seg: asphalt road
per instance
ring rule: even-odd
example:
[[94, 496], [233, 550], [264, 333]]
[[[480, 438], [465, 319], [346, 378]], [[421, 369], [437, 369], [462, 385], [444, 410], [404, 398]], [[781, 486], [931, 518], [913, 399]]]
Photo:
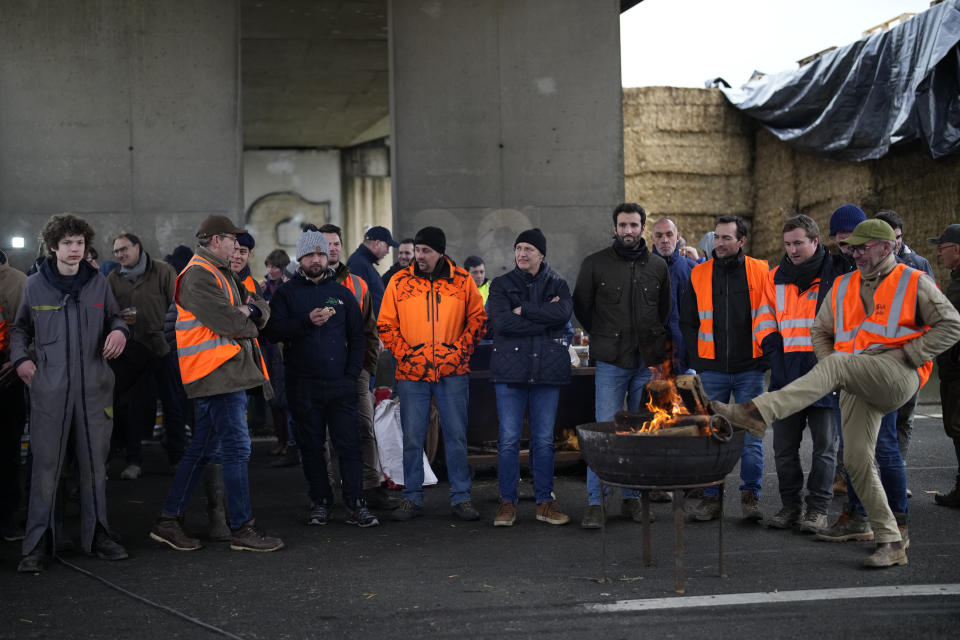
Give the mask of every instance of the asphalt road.
[[[256, 442], [250, 475], [257, 522], [286, 542], [288, 548], [273, 554], [240, 553], [216, 542], [197, 552], [177, 553], [146, 537], [172, 479], [158, 444], [146, 444], [145, 476], [136, 482], [109, 480], [110, 518], [132, 556], [128, 561], [109, 563], [74, 553], [63, 558], [93, 576], [56, 563], [39, 576], [15, 574], [19, 544], [0, 543], [0, 638], [216, 638], [220, 634], [134, 598], [133, 594], [241, 638], [478, 637], [726, 638], [730, 637], [811, 638], [956, 638], [960, 615], [960, 510], [935, 506], [929, 491], [950, 489], [955, 471], [953, 454], [933, 406], [923, 407], [917, 421], [907, 471], [912, 490], [909, 565], [883, 570], [861, 570], [858, 562], [871, 551], [872, 543], [823, 543], [793, 532], [740, 523], [736, 471], [729, 476], [724, 525], [726, 578], [717, 577], [717, 523], [689, 523], [684, 527], [686, 594], [676, 595], [670, 505], [652, 505], [658, 520], [651, 525], [653, 561], [649, 568], [641, 563], [641, 526], [618, 518], [619, 500], [613, 501], [608, 529], [608, 581], [601, 581], [600, 532], [582, 530], [576, 525], [586, 506], [582, 465], [562, 469], [555, 492], [576, 523], [558, 528], [537, 522], [529, 481], [522, 482], [519, 524], [512, 528], [492, 528], [497, 491], [492, 470], [478, 469], [473, 499], [483, 515], [481, 522], [465, 523], [451, 519], [445, 483], [427, 491], [425, 516], [405, 524], [385, 520], [380, 527], [362, 530], [344, 524], [340, 509], [325, 528], [303, 525], [307, 503], [300, 469], [271, 469], [267, 442]], [[780, 508], [769, 436], [762, 505], [769, 514]], [[198, 495], [188, 515], [188, 528], [201, 530], [205, 519]], [[124, 594], [98, 581], [97, 576], [129, 592]], [[836, 498], [831, 521], [839, 511], [842, 498]]]

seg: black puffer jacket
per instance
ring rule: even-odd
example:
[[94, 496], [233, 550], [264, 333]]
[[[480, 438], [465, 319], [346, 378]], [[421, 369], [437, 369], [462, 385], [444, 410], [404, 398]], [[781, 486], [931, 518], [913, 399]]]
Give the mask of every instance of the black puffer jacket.
[[[544, 262], [534, 277], [518, 268], [491, 281], [487, 305], [489, 321], [492, 326], [494, 343], [490, 369], [491, 380], [496, 383], [519, 383], [553, 385], [565, 384], [569, 381], [570, 365], [566, 327], [572, 312], [572, 298], [567, 283]], [[518, 315], [512, 311], [519, 306], [522, 312]]]

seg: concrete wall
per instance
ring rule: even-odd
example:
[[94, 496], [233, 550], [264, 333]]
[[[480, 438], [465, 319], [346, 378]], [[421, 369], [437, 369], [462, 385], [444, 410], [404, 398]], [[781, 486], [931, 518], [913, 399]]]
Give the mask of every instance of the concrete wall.
[[485, 257], [488, 275], [495, 276], [513, 267], [513, 243], [519, 231], [539, 225], [548, 237], [548, 261], [572, 282], [584, 255], [607, 244], [610, 234], [609, 214], [623, 196], [621, 93], [619, 59], [619, 3], [614, 0], [479, 0], [472, 3], [438, 0], [427, 2], [390, 2], [391, 96], [395, 236], [412, 235], [424, 225], [437, 225], [447, 232], [447, 251], [458, 263], [473, 252]]
[[179, 243], [191, 243], [198, 223], [211, 212], [240, 217], [240, 127], [238, 115], [238, 3], [233, 0], [166, 0], [162, 4], [145, 0], [4, 0], [0, 22], [0, 213], [3, 231], [0, 246], [7, 250], [10, 235], [25, 235], [28, 249], [8, 252], [16, 265], [29, 263], [35, 251], [34, 238], [50, 215], [69, 210], [85, 217], [97, 231], [95, 245], [102, 254], [109, 253], [111, 236], [124, 229], [139, 234], [148, 252], [161, 256]]

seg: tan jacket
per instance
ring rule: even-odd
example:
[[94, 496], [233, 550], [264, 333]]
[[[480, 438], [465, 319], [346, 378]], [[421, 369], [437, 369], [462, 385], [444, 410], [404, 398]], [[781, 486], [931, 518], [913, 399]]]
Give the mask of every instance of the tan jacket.
[[118, 304], [121, 310], [132, 306], [137, 308], [136, 322], [129, 327], [132, 339], [144, 345], [152, 353], [158, 357], [162, 357], [170, 350], [163, 333], [163, 321], [168, 308], [173, 300], [176, 275], [174, 268], [166, 263], [153, 260], [150, 256], [146, 255], [147, 265], [144, 273], [132, 282], [123, 276], [119, 267], [112, 271], [107, 278]]
[[[181, 275], [176, 295], [178, 304], [193, 313], [201, 323], [215, 333], [237, 340], [242, 348], [235, 356], [217, 368], [214, 372], [184, 386], [188, 398], [202, 397], [246, 390], [263, 385], [265, 397], [269, 399], [273, 397], [272, 390], [261, 367], [262, 357], [255, 339], [269, 318], [269, 306], [265, 301], [246, 291], [230, 269], [228, 260], [220, 258], [205, 248], [197, 246], [196, 253], [216, 266], [225, 277], [233, 290], [236, 305], [230, 304], [213, 275], [201, 267], [189, 267]], [[255, 322], [242, 313], [240, 308], [245, 305], [249, 295], [254, 298], [251, 304], [261, 311], [261, 317]]]
[[[960, 339], [960, 314], [936, 285], [932, 278], [921, 276], [918, 283], [917, 300], [917, 324], [931, 326], [929, 331], [904, 345], [903, 352], [909, 365], [916, 368], [948, 349]], [[811, 331], [815, 354], [820, 361], [834, 352], [834, 314], [831, 296], [827, 296], [822, 303]], [[867, 316], [873, 312], [873, 296], [880, 281], [888, 275], [897, 264], [895, 257], [891, 253], [872, 273], [862, 274], [860, 295]], [[869, 354], [881, 353], [891, 348], [878, 346], [863, 352]]]
[[[22, 272], [10, 266], [4, 253], [0, 250], [0, 305], [9, 327], [13, 326], [22, 298], [27, 276]], [[5, 358], [0, 358], [1, 363]]]

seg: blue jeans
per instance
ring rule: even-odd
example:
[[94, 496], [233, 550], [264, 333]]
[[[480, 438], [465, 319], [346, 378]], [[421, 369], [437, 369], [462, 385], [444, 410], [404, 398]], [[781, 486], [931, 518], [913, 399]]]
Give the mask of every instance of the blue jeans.
[[803, 471], [799, 454], [804, 430], [808, 428], [813, 445], [811, 465], [807, 481], [806, 505], [808, 509], [826, 513], [833, 496], [832, 487], [836, 465], [838, 442], [838, 427], [833, 408], [811, 406], [773, 424], [773, 445], [781, 502], [784, 507], [793, 506], [800, 507], [803, 503]]
[[[729, 402], [732, 394], [736, 403], [748, 402], [763, 393], [764, 372], [759, 370], [750, 370], [737, 373], [727, 373], [709, 370], [704, 370], [699, 373], [705, 392], [711, 401]], [[762, 439], [745, 432], [744, 445], [741, 457], [740, 474], [742, 482], [740, 491], [750, 490], [758, 499], [760, 494], [764, 465]], [[717, 486], [704, 488], [704, 497], [717, 497], [721, 489]]]
[[500, 500], [514, 503], [518, 503], [519, 446], [523, 431], [524, 415], [529, 412], [530, 446], [530, 466], [533, 477], [536, 501], [538, 505], [553, 500], [554, 442], [554, 429], [560, 389], [556, 386], [542, 385], [507, 384], [497, 383], [495, 387], [499, 425], [498, 444], [498, 475]]
[[247, 400], [245, 390], [194, 399], [196, 417], [191, 441], [179, 464], [162, 510], [163, 515], [180, 517], [184, 514], [195, 486], [200, 480], [206, 465], [219, 448], [222, 456], [223, 476], [227, 508], [231, 529], [237, 529], [252, 518], [248, 476], [248, 462], [250, 455], [250, 437], [245, 415]]
[[[642, 397], [643, 386], [653, 377], [651, 370], [643, 366], [638, 356], [638, 367], [631, 369], [626, 369], [604, 362], [597, 361], [595, 376], [595, 418], [597, 422], [608, 422], [613, 420], [614, 414], [624, 408], [624, 400], [629, 411], [638, 411]], [[587, 481], [588, 505], [601, 505], [600, 480], [590, 467], [587, 467]], [[622, 493], [624, 498], [640, 498], [641, 491], [624, 489]]]
[[[879, 428], [875, 452], [875, 457], [881, 482], [890, 508], [895, 514], [908, 514], [907, 483], [904, 462], [899, 449], [897, 426], [897, 410], [884, 415]], [[846, 481], [848, 493], [848, 512], [866, 515], [865, 509], [855, 492], [845, 468], [843, 474]], [[837, 410], [837, 419], [839, 424], [839, 410]], [[842, 451], [842, 438], [840, 444]]]
[[403, 434], [403, 461], [404, 481], [403, 498], [419, 506], [423, 505], [423, 452], [429, 420], [431, 396], [435, 399], [438, 408], [445, 450], [448, 479], [450, 483], [450, 503], [454, 505], [470, 500], [471, 480], [467, 457], [467, 444], [466, 435], [469, 393], [468, 375], [455, 375], [442, 377], [438, 382], [398, 380], [397, 384], [400, 400], [401, 422]]

